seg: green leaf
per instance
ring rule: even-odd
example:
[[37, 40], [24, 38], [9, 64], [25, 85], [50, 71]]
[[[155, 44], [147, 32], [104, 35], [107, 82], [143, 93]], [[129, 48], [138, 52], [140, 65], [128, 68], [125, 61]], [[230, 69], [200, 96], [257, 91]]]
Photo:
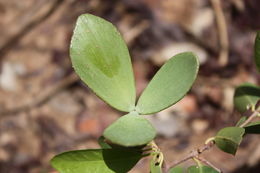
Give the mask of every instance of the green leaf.
[[257, 101], [260, 100], [260, 87], [254, 85], [249, 83], [245, 83], [236, 88], [234, 96], [234, 105], [235, 107], [238, 111], [243, 113], [244, 112], [249, 108], [247, 107], [252, 107], [256, 105]]
[[238, 127], [244, 123], [247, 119], [247, 117], [246, 116], [242, 116], [239, 120], [236, 125]]
[[214, 169], [210, 167], [202, 165], [203, 166], [192, 166], [188, 168], [188, 173], [217, 173], [219, 172]]
[[150, 168], [150, 172], [153, 173], [162, 173], [161, 167], [159, 165], [155, 165], [151, 164]]
[[[245, 134], [260, 134], [260, 121], [255, 121], [257, 122], [252, 122], [248, 124], [244, 127], [245, 131]], [[245, 116], [243, 116], [238, 122], [236, 126], [239, 126], [247, 120], [247, 117]]]
[[92, 172], [99, 173], [114, 173], [112, 172], [121, 173], [125, 173], [129, 171], [142, 157], [141, 152], [136, 152], [124, 150], [106, 149], [91, 149], [89, 150], [83, 150], [71, 151], [60, 154], [54, 157], [51, 161], [52, 166], [60, 173], [94, 173]]
[[260, 134], [260, 121], [256, 121], [258, 122], [252, 122], [247, 125], [243, 128], [245, 128], [245, 133], [248, 134]]
[[182, 167], [178, 166], [174, 167], [169, 170], [169, 173], [183, 173], [184, 171]]
[[255, 63], [259, 73], [260, 73], [260, 31], [258, 31], [256, 36], [255, 43]]
[[131, 146], [137, 146], [146, 144], [153, 140], [156, 134], [156, 132], [154, 128], [149, 121], [142, 116], [141, 116], [136, 113], [132, 112], [122, 117], [121, 117], [113, 123], [107, 128], [105, 129], [104, 133], [104, 137], [113, 143], [116, 144], [128, 147]]
[[162, 173], [162, 170], [159, 163], [158, 164], [155, 157], [153, 157], [150, 162], [150, 172], [153, 173]]
[[245, 132], [245, 130], [244, 128], [236, 127], [227, 127], [220, 130], [215, 137], [215, 141], [217, 146], [223, 151], [227, 153], [229, 153], [235, 155], [236, 152], [242, 140], [242, 138]]
[[180, 100], [188, 92], [192, 85], [196, 77], [198, 70], [199, 65], [198, 61], [196, 57], [193, 53], [188, 52], [182, 53], [176, 55], [166, 62], [156, 74], [150, 82], [140, 97], [138, 101], [136, 110], [141, 114], [150, 114], [158, 112], [172, 105]]
[[104, 137], [102, 136], [100, 136], [98, 140], [98, 142], [101, 148], [104, 149], [111, 149], [112, 147], [107, 143], [106, 142]]
[[76, 72], [85, 83], [101, 98], [110, 105], [115, 108], [122, 111], [127, 112], [134, 110], [136, 96], [134, 80], [130, 57], [127, 47], [116, 28], [109, 22], [96, 16], [88, 14], [84, 14], [78, 18], [71, 42], [70, 53], [73, 66]]

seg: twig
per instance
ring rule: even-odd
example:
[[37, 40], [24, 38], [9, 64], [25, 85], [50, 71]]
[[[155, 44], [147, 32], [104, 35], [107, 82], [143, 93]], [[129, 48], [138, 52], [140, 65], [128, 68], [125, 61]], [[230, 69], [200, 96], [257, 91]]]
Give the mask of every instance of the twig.
[[[73, 74], [65, 78], [58, 82], [53, 86], [47, 89], [44, 89], [46, 90], [35, 98], [37, 99], [35, 99], [30, 102], [25, 104], [18, 107], [13, 108], [6, 110], [0, 110], [0, 119], [8, 115], [12, 115], [16, 114], [20, 112], [29, 110], [34, 107], [41, 105], [46, 101], [48, 100], [58, 92], [63, 89], [71, 85], [80, 79], [79, 78], [76, 74], [73, 73]], [[134, 30], [132, 35], [126, 41], [127, 45], [128, 44], [140, 35], [145, 29], [148, 25], [147, 22], [142, 22], [132, 29], [130, 30]], [[2, 54], [0, 49], [0, 58]], [[64, 1], [62, 0], [56, 0], [59, 1]], [[136, 28], [138, 27], [139, 29]]]
[[[199, 157], [202, 153], [212, 148], [215, 144], [214, 140], [212, 140], [214, 138], [210, 138], [211, 140], [206, 140], [209, 142], [203, 145], [203, 146], [193, 150], [186, 156], [180, 160], [175, 161], [167, 165], [167, 169], [169, 172], [169, 169], [174, 167], [184, 162], [193, 158], [196, 158], [202, 161], [203, 162], [208, 163], [206, 164], [217, 170], [221, 173], [221, 170], [217, 168], [212, 164], [208, 161], [204, 159]], [[258, 116], [260, 110], [260, 106], [256, 111], [254, 111], [244, 123], [239, 126], [240, 127], [245, 127], [248, 123], [252, 122], [252, 120]]]
[[128, 45], [132, 43], [138, 35], [139, 36], [142, 32], [143, 34], [143, 31], [147, 29], [150, 25], [148, 21], [144, 20], [145, 21], [142, 21], [138, 24], [125, 33], [124, 36], [125, 41], [129, 44]]
[[243, 12], [245, 9], [245, 5], [243, 0], [231, 0], [231, 3], [233, 3], [237, 9], [241, 12]]
[[200, 157], [196, 157], [196, 159], [197, 159], [206, 165], [210, 166], [211, 167], [220, 173], [222, 173], [222, 171], [210, 162], [207, 160]]
[[172, 168], [188, 160], [193, 158], [195, 155], [192, 154], [192, 151], [191, 154], [187, 155], [187, 156], [180, 160], [176, 161], [173, 162], [168, 165], [167, 164], [168, 171], [171, 167]]
[[23, 111], [25, 111], [42, 104], [49, 99], [59, 91], [78, 81], [78, 76], [74, 73], [69, 76], [58, 82], [53, 86], [44, 90], [43, 92], [39, 94], [39, 96], [27, 103], [18, 107], [17, 107], [7, 110], [0, 111], [0, 119], [8, 115], [13, 115]]
[[5, 44], [2, 44], [4, 45], [0, 47], [0, 60], [4, 57], [9, 50], [23, 37], [33, 29], [48, 18], [50, 16], [54, 13], [57, 8], [61, 5], [64, 0], [56, 0], [45, 14], [38, 18], [35, 18], [37, 19], [31, 21], [21, 29], [18, 33], [14, 34], [11, 38], [7, 40]]
[[249, 118], [243, 123], [238, 127], [245, 127], [248, 123], [252, 122], [252, 120], [258, 116], [260, 109], [259, 107], [256, 111], [255, 110], [251, 116], [249, 116]]
[[221, 4], [220, 0], [211, 0], [212, 5], [215, 13], [217, 25], [219, 38], [220, 46], [219, 63], [221, 66], [225, 66], [228, 62], [229, 47], [228, 34], [227, 27], [223, 10], [221, 6]]
[[204, 41], [206, 39], [202, 39], [198, 37], [193, 33], [187, 30], [184, 30], [185, 34], [187, 35], [191, 42], [192, 42], [201, 47], [209, 54], [214, 55], [214, 56], [218, 54], [218, 50], [214, 47], [210, 46], [209, 44]]
[[197, 149], [192, 150], [187, 156], [182, 159], [181, 160], [170, 163], [168, 166], [169, 169], [178, 165], [186, 161], [195, 157], [197, 157], [205, 151], [206, 151], [213, 147], [215, 143], [213, 142], [215, 141], [210, 141], [209, 143], [204, 145], [201, 147], [200, 147]]

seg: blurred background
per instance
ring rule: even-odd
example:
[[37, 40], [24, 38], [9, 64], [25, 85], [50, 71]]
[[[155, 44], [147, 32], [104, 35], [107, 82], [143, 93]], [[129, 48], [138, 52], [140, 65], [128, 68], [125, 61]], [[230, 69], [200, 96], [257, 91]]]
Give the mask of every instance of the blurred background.
[[[164, 111], [153, 116], [147, 116], [158, 130], [158, 136], [155, 141], [164, 153], [167, 163], [182, 158], [195, 148], [202, 145], [207, 138], [214, 136], [217, 130], [223, 127], [233, 125], [241, 117], [233, 108], [233, 98], [234, 88], [243, 82], [260, 83], [260, 79], [253, 62], [253, 47], [256, 30], [260, 28], [260, 0], [128, 0], [0, 0], [0, 173], [48, 173], [54, 171], [51, 167], [49, 161], [54, 155], [64, 151], [75, 149], [98, 148], [97, 139], [108, 125], [123, 114], [111, 108], [93, 94], [78, 78], [72, 69], [68, 51], [71, 35], [77, 18], [80, 14], [89, 13], [100, 16], [110, 21], [118, 27], [128, 45], [132, 59], [138, 95], [143, 90], [151, 78], [165, 61], [177, 53], [185, 51], [192, 51], [199, 56], [201, 66], [197, 80], [189, 93], [180, 102]], [[241, 145], [236, 157], [226, 154], [215, 147], [202, 155], [225, 173], [255, 173], [260, 171], [260, 140], [258, 136], [248, 135]], [[148, 172], [149, 161], [145, 159], [138, 163], [131, 172], [136, 173]], [[184, 162], [185, 167], [193, 162]]]

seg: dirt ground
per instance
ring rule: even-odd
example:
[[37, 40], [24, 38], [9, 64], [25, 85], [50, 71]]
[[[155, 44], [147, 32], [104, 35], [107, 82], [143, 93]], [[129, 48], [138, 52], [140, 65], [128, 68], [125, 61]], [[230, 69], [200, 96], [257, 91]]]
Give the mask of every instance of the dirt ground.
[[[108, 125], [120, 117], [122, 113], [112, 109], [90, 91], [84, 83], [80, 81], [72, 69], [69, 54], [69, 47], [71, 35], [77, 18], [80, 14], [89, 13], [100, 16], [110, 21], [118, 27], [128, 45], [132, 59], [138, 96], [162, 64], [169, 58], [177, 53], [185, 51], [191, 51], [199, 55], [200, 65], [199, 75], [191, 90], [180, 102], [164, 111], [153, 116], [148, 117], [157, 129], [158, 135], [155, 141], [164, 153], [166, 161], [170, 162], [182, 158], [195, 148], [202, 145], [207, 138], [214, 136], [218, 129], [235, 124], [240, 116], [233, 108], [233, 98], [234, 88], [245, 81], [260, 84], [260, 77], [257, 73], [253, 61], [253, 47], [256, 30], [260, 28], [260, 0], [228, 0], [224, 1], [212, 0], [86, 0], [0, 0], [0, 129], [0, 173], [48, 173], [54, 171], [49, 162], [54, 155], [64, 151], [75, 149], [98, 148], [97, 139]], [[260, 140], [258, 136], [247, 136], [243, 142], [235, 157], [222, 152], [215, 147], [202, 156], [211, 162], [225, 173], [257, 173], [260, 169]], [[130, 173], [139, 173], [148, 172], [148, 159], [142, 159]], [[185, 167], [193, 162], [184, 162]]]

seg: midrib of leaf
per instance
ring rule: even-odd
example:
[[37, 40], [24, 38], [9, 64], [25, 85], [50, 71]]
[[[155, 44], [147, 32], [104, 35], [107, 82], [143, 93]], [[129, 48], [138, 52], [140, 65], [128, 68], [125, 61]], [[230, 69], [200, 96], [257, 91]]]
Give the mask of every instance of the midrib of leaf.
[[[125, 91], [122, 89], [124, 88], [120, 86], [122, 85], [120, 85], [118, 80], [116, 79], [117, 80], [114, 79], [115, 84], [117, 85], [121, 93], [126, 93], [121, 91]], [[95, 31], [93, 32], [92, 28], [90, 27], [89, 27], [88, 23], [89, 23], [86, 18], [84, 19], [88, 22], [84, 22], [86, 23], [86, 27], [90, 30], [90, 32], [95, 33], [97, 33]], [[95, 40], [99, 45], [97, 46], [100, 46], [100, 43], [96, 37], [96, 36], [97, 35], [93, 34], [93, 36]], [[108, 63], [106, 63], [107, 64], [106, 65], [110, 72], [112, 72], [111, 67], [110, 69]], [[104, 57], [105, 57], [106, 57], [104, 51], [102, 48], [101, 51]], [[107, 59], [105, 58], [105, 61], [107, 62]], [[117, 30], [116, 32], [118, 32]], [[121, 61], [120, 62], [121, 64]]]
[[[216, 136], [216, 138], [225, 139], [229, 140], [230, 141], [234, 144], [237, 145], [237, 143], [232, 139], [227, 137], [221, 136]], [[242, 137], [241, 135], [240, 137]], [[240, 142], [239, 143], [240, 145]]]
[[[133, 104], [132, 102], [132, 99], [131, 100], [127, 100], [125, 99], [124, 101], [127, 105], [127, 107], [124, 107], [128, 109], [128, 111], [127, 112], [132, 110], [135, 106], [135, 102], [136, 102], [135, 100]], [[120, 92], [120, 93], [124, 93], [124, 96], [126, 93], [123, 86], [120, 85], [118, 80], [115, 80], [113, 77], [114, 85], [119, 86], [117, 87]], [[86, 27], [90, 32], [95, 33], [97, 32], [93, 32], [93, 31], [89, 25], [90, 24], [89, 20], [85, 17], [82, 19], [82, 23], [86, 25]], [[89, 87], [96, 95], [108, 104], [110, 105], [111, 104], [107, 101], [103, 99], [107, 97], [107, 94], [106, 97], [103, 96], [98, 94], [95, 92], [93, 87]], [[112, 28], [116, 33], [117, 34], [119, 35], [119, 39], [120, 39], [124, 42], [123, 38], [120, 37], [122, 37], [118, 31], [114, 28]], [[95, 34], [93, 34], [93, 38], [98, 44], [99, 47], [100, 43], [97, 38]], [[111, 69], [109, 68], [109, 64], [107, 63], [105, 63], [106, 67], [108, 67], [107, 70], [108, 68], [111, 74]], [[130, 57], [128, 50], [126, 46], [125, 50], [126, 49], [128, 56], [129, 59]], [[90, 73], [97, 76], [97, 72], [93, 72], [93, 71]], [[105, 55], [103, 49], [101, 49], [102, 54]], [[119, 109], [124, 112], [127, 110], [123, 110]], [[135, 91], [135, 83], [134, 84], [134, 89]], [[105, 59], [105, 62], [107, 62], [107, 59]], [[134, 77], [133, 74], [130, 76]], [[130, 63], [131, 65], [131, 61], [130, 59]], [[108, 24], [112, 25], [111, 23]], [[132, 94], [130, 94], [131, 96], [132, 97]], [[75, 27], [80, 27], [78, 26], [77, 26]], [[134, 81], [133, 79], [133, 82], [136, 82]], [[132, 93], [132, 91], [129, 92]], [[136, 95], [136, 91], [133, 92], [135, 92]], [[129, 98], [127, 97], [126, 97], [124, 98]], [[84, 82], [83, 78], [82, 79]], [[127, 93], [129, 93], [128, 91]], [[135, 95], [133, 96], [135, 97]], [[135, 99], [137, 98], [133, 98]], [[120, 62], [121, 64], [121, 61]], [[132, 69], [132, 66], [131, 67]]]

